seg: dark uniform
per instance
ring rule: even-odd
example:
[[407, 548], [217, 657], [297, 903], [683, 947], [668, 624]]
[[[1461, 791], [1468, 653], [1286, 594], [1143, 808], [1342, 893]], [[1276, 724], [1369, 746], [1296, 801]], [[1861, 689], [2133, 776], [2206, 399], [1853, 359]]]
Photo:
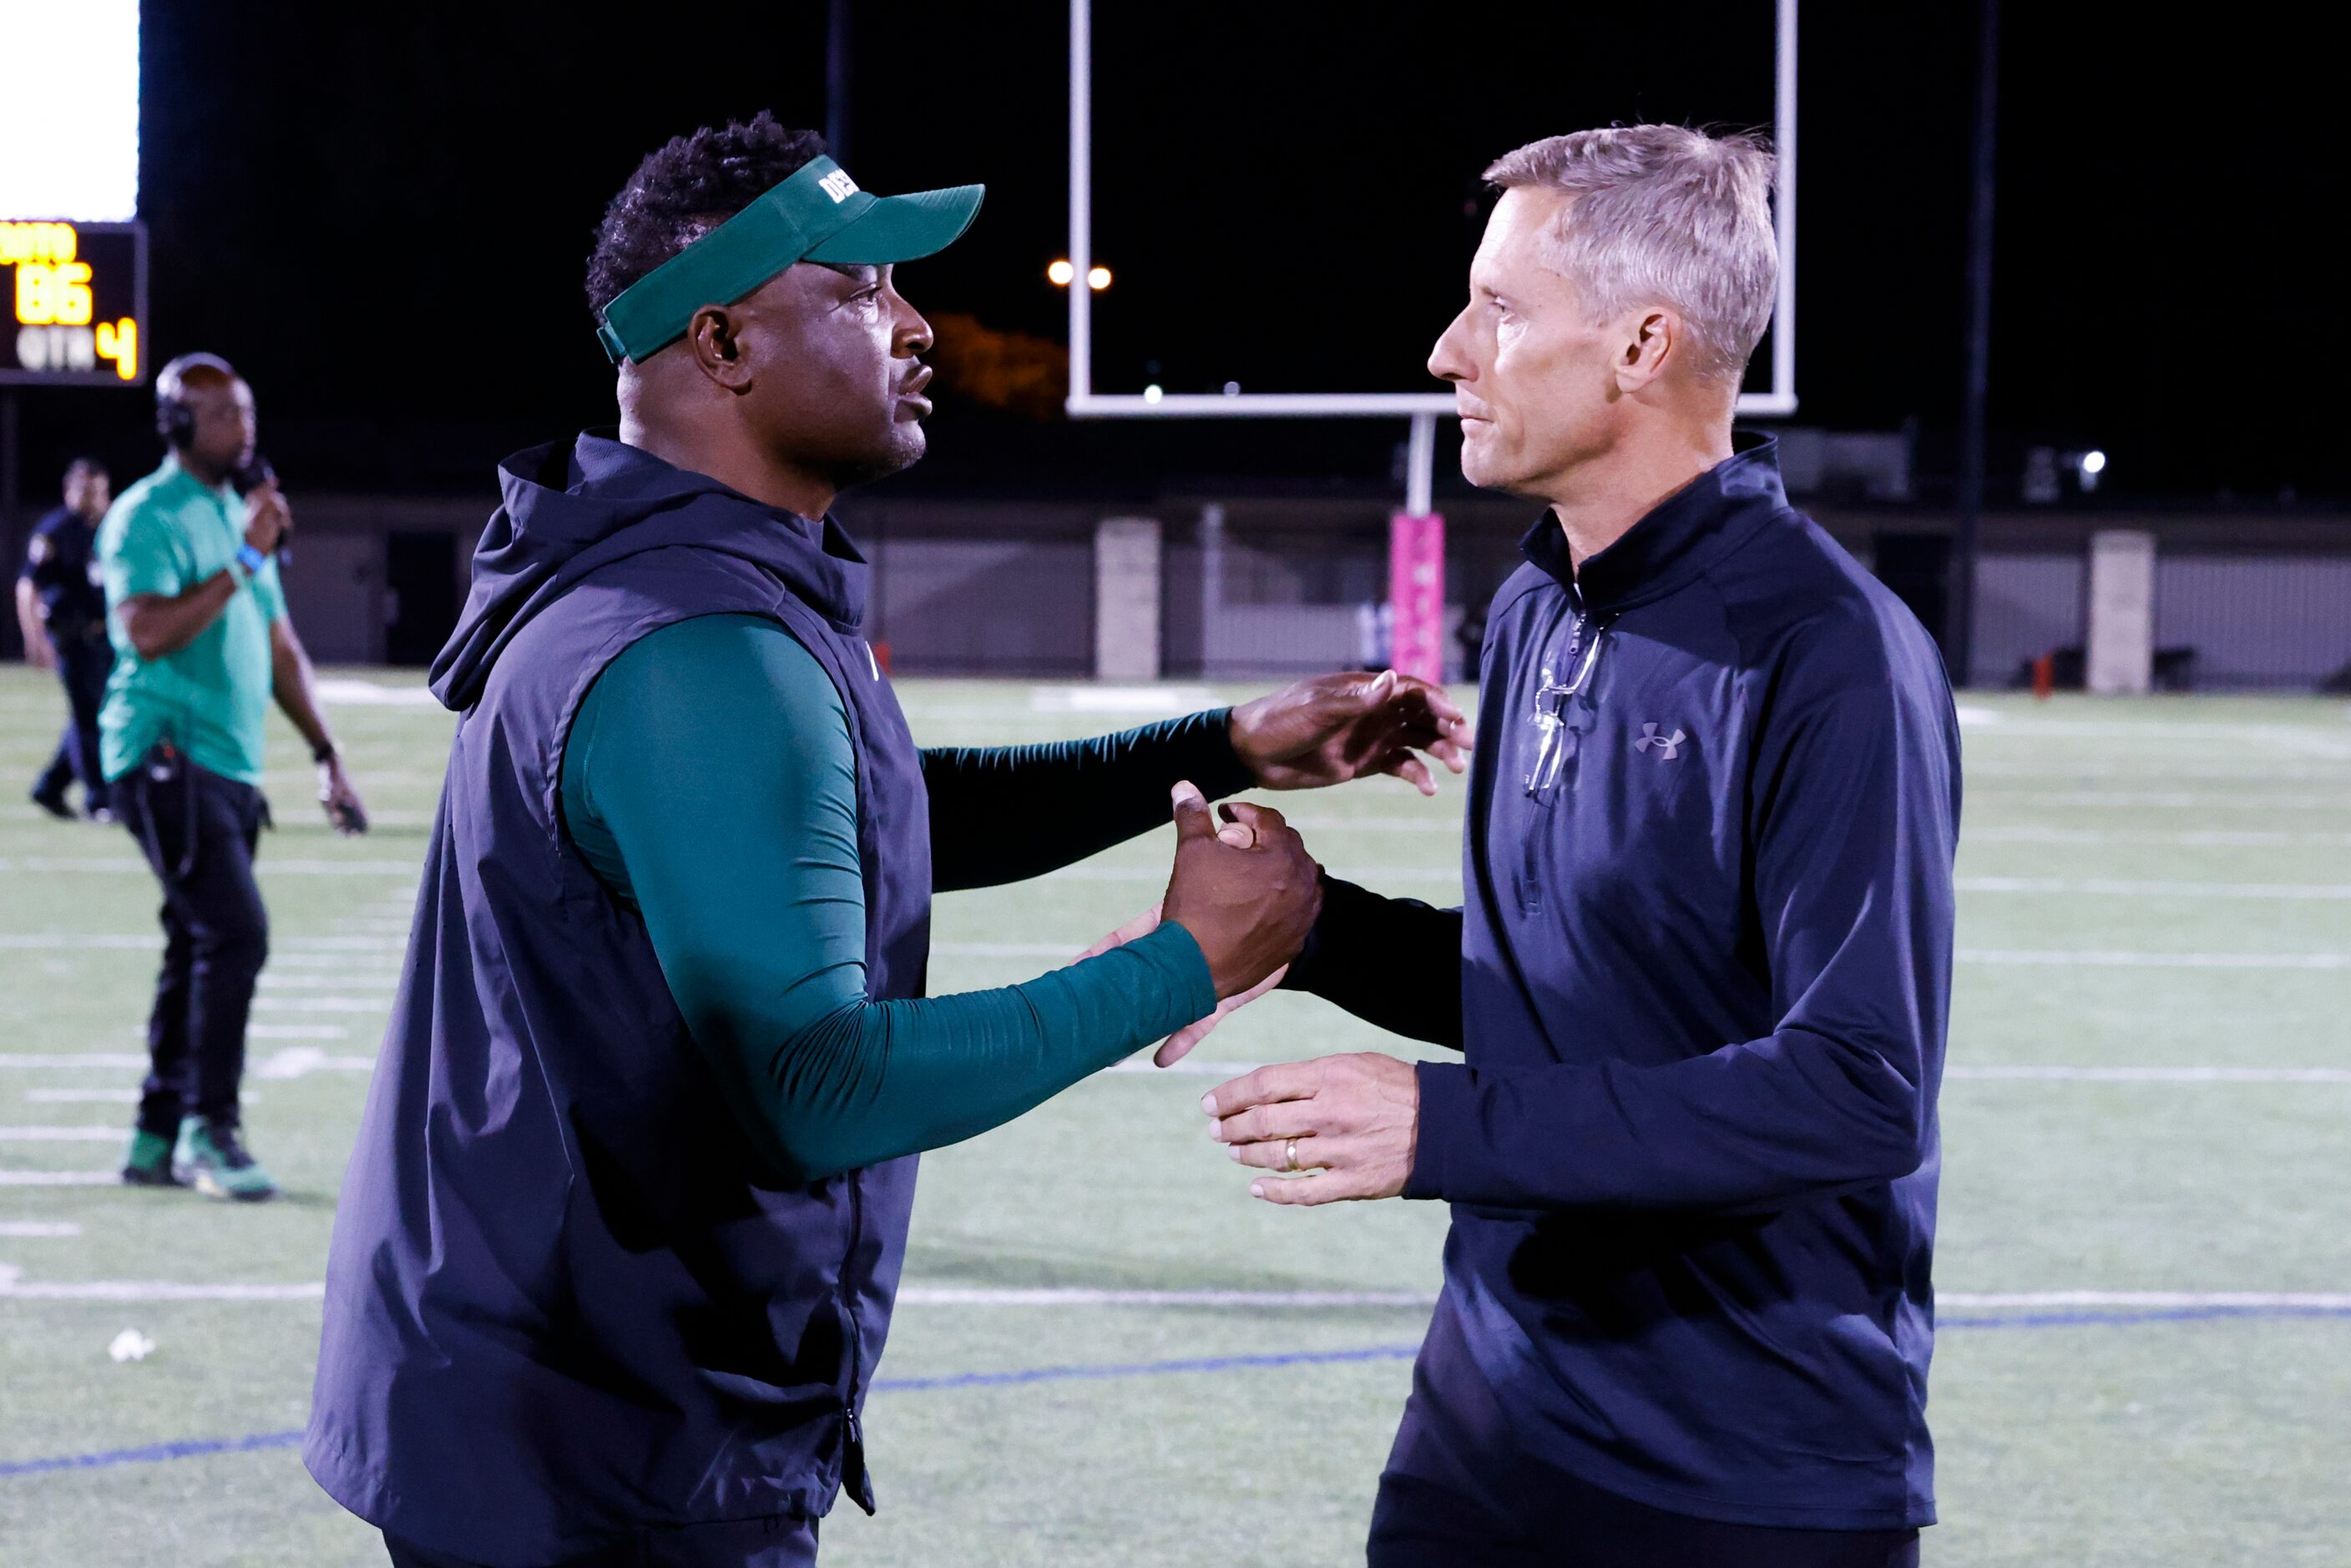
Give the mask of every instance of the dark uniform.
[[94, 814], [108, 800], [99, 760], [99, 712], [113, 659], [107, 631], [105, 593], [96, 553], [97, 528], [68, 508], [59, 507], [42, 517], [35, 528], [20, 576], [34, 584], [46, 628], [57, 653], [57, 670], [70, 706], [70, 716], [54, 758], [33, 789], [37, 800], [62, 803], [68, 786], [78, 776], [85, 788], [85, 810]]

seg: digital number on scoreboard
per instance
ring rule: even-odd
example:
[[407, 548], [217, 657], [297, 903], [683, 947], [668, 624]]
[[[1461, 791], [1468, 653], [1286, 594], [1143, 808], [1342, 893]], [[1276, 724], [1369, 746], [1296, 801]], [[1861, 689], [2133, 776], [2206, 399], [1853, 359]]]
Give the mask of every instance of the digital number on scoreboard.
[[0, 323], [0, 383], [138, 385], [146, 380], [147, 238], [144, 225], [0, 219], [0, 300], [7, 309]]

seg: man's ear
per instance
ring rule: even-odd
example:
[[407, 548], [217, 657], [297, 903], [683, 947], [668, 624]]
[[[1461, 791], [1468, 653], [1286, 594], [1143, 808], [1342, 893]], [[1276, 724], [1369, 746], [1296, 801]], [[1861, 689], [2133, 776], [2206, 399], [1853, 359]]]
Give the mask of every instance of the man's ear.
[[1620, 344], [1614, 372], [1617, 389], [1623, 395], [1634, 395], [1657, 383], [1680, 352], [1685, 327], [1677, 314], [1663, 306], [1649, 306], [1631, 315]]
[[686, 329], [684, 343], [701, 374], [721, 388], [737, 395], [749, 392], [755, 376], [741, 339], [745, 322], [731, 308], [707, 305], [696, 312]]

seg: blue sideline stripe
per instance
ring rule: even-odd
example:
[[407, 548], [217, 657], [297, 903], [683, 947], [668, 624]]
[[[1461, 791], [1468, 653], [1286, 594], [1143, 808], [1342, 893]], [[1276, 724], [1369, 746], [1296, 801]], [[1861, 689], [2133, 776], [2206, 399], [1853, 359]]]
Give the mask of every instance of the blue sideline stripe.
[[[1420, 1349], [1416, 1343], [1339, 1351], [1244, 1355], [1130, 1364], [1049, 1367], [991, 1373], [968, 1373], [933, 1377], [876, 1380], [873, 1393], [921, 1392], [1304, 1365], [1354, 1364], [1412, 1359]], [[2120, 1312], [2091, 1310], [1993, 1316], [1945, 1317], [1936, 1326], [1944, 1329], [2003, 1329], [2135, 1324], [2240, 1319], [2351, 1319], [2351, 1309], [2326, 1307], [2214, 1307]], [[194, 1440], [65, 1457], [0, 1463], [0, 1479], [73, 1469], [84, 1469], [298, 1447], [304, 1436], [298, 1430], [227, 1439]]]
[[83, 1469], [296, 1447], [304, 1437], [300, 1430], [254, 1435], [239, 1438], [183, 1441], [89, 1454], [5, 1463], [0, 1463], [0, 1479], [68, 1469]]
[[2135, 1312], [2120, 1312], [2081, 1309], [2061, 1312], [1970, 1317], [1938, 1317], [1937, 1329], [2001, 1329], [2097, 1325], [2120, 1325], [2232, 1319], [2295, 1319], [2351, 1317], [2351, 1309], [2325, 1306], [2220, 1306], [2161, 1309]]
[[872, 1386], [874, 1393], [925, 1391], [1022, 1385], [1053, 1381], [1114, 1378], [1144, 1375], [1410, 1359], [1418, 1354], [1417, 1343], [1345, 1351], [1246, 1355], [1135, 1364], [1050, 1367], [997, 1373], [972, 1373], [926, 1378], [879, 1379]]

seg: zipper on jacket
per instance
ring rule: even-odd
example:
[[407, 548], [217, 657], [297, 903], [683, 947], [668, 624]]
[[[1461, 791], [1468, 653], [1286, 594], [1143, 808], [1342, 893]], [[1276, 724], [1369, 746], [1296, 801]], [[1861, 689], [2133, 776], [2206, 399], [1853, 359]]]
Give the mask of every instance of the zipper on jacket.
[[1579, 761], [1580, 737], [1587, 727], [1579, 721], [1578, 711], [1597, 711], [1592, 694], [1604, 643], [1614, 616], [1586, 612], [1579, 594], [1572, 588], [1563, 590], [1562, 612], [1552, 618], [1537, 647], [1555, 644], [1560, 622], [1572, 617], [1574, 624], [1563, 656], [1555, 662], [1540, 653], [1532, 714], [1528, 716], [1541, 736], [1534, 758], [1523, 781], [1524, 797], [1534, 804], [1532, 817], [1520, 835], [1521, 858], [1514, 889], [1521, 915], [1537, 915], [1542, 908], [1545, 864], [1559, 797], [1569, 786], [1569, 771]]
[[843, 1448], [841, 1483], [855, 1502], [870, 1516], [877, 1511], [863, 1448], [858, 1398], [862, 1381], [862, 1332], [851, 1285], [852, 1271], [862, 1235], [862, 1186], [864, 1172], [861, 1169], [848, 1173], [849, 1237], [836, 1287], [837, 1303], [844, 1320], [848, 1354], [848, 1384], [843, 1401]]

